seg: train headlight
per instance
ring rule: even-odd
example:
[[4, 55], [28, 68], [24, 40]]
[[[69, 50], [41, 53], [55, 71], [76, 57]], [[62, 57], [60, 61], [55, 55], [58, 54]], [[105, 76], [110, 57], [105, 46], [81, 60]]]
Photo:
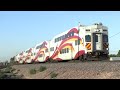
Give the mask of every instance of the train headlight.
[[96, 29], [96, 32], [100, 32], [100, 30], [98, 29]]
[[109, 50], [107, 47], [106, 50]]

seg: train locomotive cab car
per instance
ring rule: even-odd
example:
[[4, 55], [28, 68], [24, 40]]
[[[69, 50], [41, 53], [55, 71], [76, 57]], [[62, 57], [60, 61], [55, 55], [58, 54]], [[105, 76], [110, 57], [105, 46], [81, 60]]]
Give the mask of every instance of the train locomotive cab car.
[[88, 59], [93, 58], [91, 57], [98, 58], [108, 58], [109, 50], [108, 34], [108, 28], [107, 27], [102, 25], [102, 23], [95, 23], [94, 25], [88, 26], [86, 27], [85, 34], [85, 46], [87, 50], [87, 55]]

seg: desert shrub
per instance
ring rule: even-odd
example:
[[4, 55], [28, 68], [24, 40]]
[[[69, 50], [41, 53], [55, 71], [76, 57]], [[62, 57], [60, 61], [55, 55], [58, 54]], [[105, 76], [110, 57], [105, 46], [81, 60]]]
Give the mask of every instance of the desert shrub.
[[36, 74], [36, 69], [31, 69], [30, 72], [30, 74]]
[[39, 69], [40, 72], [45, 71], [47, 68], [45, 66], [41, 66]]
[[58, 74], [53, 72], [51, 74], [51, 78], [53, 78], [57, 77]]

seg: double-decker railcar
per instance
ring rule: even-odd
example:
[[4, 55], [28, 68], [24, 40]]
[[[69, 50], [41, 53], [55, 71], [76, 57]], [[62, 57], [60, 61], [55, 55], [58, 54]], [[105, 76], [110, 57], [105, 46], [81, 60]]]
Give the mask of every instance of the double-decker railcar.
[[[108, 58], [109, 50], [108, 32], [108, 28], [101, 23], [95, 23], [92, 25], [80, 25], [72, 28], [55, 36], [50, 40], [46, 41], [48, 40], [42, 42], [38, 44], [33, 48], [32, 49], [32, 51], [30, 51], [31, 49], [29, 49], [27, 55], [24, 55], [25, 52], [22, 53], [23, 57], [22, 56], [22, 60], [19, 60], [21, 64], [23, 60], [24, 61], [27, 63], [36, 62], [46, 62], [50, 60], [56, 61], [71, 60], [77, 60], [75, 59], [84, 60], [89, 60], [97, 58]], [[32, 58], [29, 57], [29, 60], [28, 59], [28, 55], [29, 56], [32, 56]], [[24, 57], [26, 57], [25, 61], [24, 58]], [[29, 55], [30, 53], [31, 52], [31, 55]], [[26, 61], [30, 61], [28, 62]]]

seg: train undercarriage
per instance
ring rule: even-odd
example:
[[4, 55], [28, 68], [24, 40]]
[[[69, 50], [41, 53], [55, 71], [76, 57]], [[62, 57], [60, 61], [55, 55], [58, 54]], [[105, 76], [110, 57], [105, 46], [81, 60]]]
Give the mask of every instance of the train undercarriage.
[[92, 61], [97, 60], [109, 60], [109, 56], [108, 53], [102, 52], [98, 52], [100, 51], [96, 52], [90, 52], [86, 54], [82, 55], [76, 59], [83, 61], [87, 61], [94, 60]]

